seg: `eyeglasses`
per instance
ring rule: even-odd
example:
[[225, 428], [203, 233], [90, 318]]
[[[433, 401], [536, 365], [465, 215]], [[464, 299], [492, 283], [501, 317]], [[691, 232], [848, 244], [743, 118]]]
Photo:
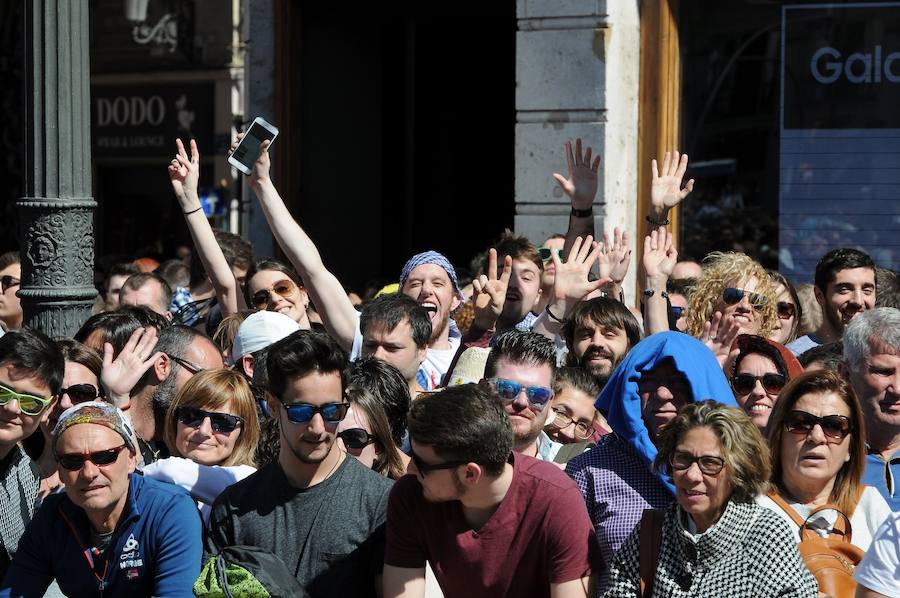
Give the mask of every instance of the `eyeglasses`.
[[553, 396], [553, 391], [549, 388], [541, 386], [526, 386], [514, 381], [502, 378], [494, 378], [487, 379], [495, 393], [503, 400], [508, 402], [516, 400], [524, 390], [529, 406], [536, 411], [542, 411]]
[[60, 398], [65, 395], [68, 395], [73, 404], [76, 404], [91, 401], [99, 397], [101, 393], [99, 389], [91, 384], [84, 383], [82, 384], [75, 384], [68, 387], [60, 389], [56, 396]]
[[818, 417], [807, 412], [798, 410], [794, 410], [787, 415], [784, 421], [784, 427], [789, 432], [800, 435], [809, 435], [816, 425], [820, 426], [825, 437], [834, 441], [833, 443], [840, 443], [851, 431], [851, 423], [848, 417], [840, 415], [829, 415]]
[[788, 320], [794, 317], [796, 313], [796, 307], [794, 304], [786, 302], [777, 302], [777, 313], [779, 318], [783, 320]]
[[244, 421], [242, 417], [226, 413], [206, 411], [192, 406], [179, 406], [176, 410], [176, 414], [178, 421], [186, 426], [193, 428], [199, 428], [203, 423], [206, 418], [210, 418], [210, 425], [214, 433], [225, 434], [229, 434], [235, 430], [238, 426], [243, 426]]
[[56, 454], [58, 464], [63, 468], [70, 471], [79, 471], [84, 465], [87, 460], [100, 467], [106, 466], [115, 462], [118, 458], [119, 454], [127, 445], [123, 445], [113, 448], [86, 453], [76, 453]]
[[169, 358], [183, 367], [189, 372], [193, 375], [197, 374], [206, 370], [204, 368], [182, 358], [166, 353]]
[[7, 386], [0, 384], [0, 406], [4, 406], [13, 400], [17, 401], [22, 412], [28, 415], [38, 415], [52, 402], [52, 398], [46, 398], [19, 392]]
[[697, 463], [701, 473], [712, 476], [716, 476], [721, 472], [725, 465], [725, 460], [721, 457], [709, 455], [695, 456], [689, 453], [682, 451], [675, 451], [670, 458], [670, 465], [676, 470], [683, 471], [687, 470], [695, 463]]
[[295, 292], [297, 285], [288, 279], [276, 282], [273, 286], [271, 290], [267, 289], [262, 289], [256, 292], [252, 297], [251, 302], [256, 309], [261, 309], [267, 306], [271, 297], [271, 291], [282, 297], [287, 298]]
[[0, 279], [0, 292], [5, 293], [9, 288], [20, 285], [20, 279], [14, 277], [10, 275], [3, 275]]
[[670, 310], [672, 314], [675, 318], [680, 318], [684, 314], [685, 308], [680, 306], [670, 306]]
[[423, 478], [429, 473], [433, 471], [454, 469], [462, 465], [466, 465], [469, 461], [463, 461], [459, 460], [455, 461], [451, 461], [435, 464], [430, 464], [426, 463], [414, 452], [410, 449], [410, 455], [417, 469]]
[[766, 297], [757, 293], [749, 292], [744, 289], [729, 287], [724, 289], [722, 297], [725, 304], [728, 305], [734, 305], [741, 301], [745, 295], [749, 295], [749, 299], [752, 306], [757, 309], [762, 308], [767, 302]]
[[554, 420], [550, 425], [554, 428], [561, 430], [575, 424], [575, 437], [581, 440], [586, 440], [592, 435], [593, 429], [589, 422], [573, 420], [564, 410], [558, 409], [554, 409]]
[[784, 387], [786, 383], [786, 379], [784, 375], [773, 373], [767, 373], [762, 376], [755, 376], [751, 374], [743, 373], [741, 374], [735, 374], [731, 379], [732, 388], [739, 394], [749, 394], [755, 387], [757, 381], [761, 381], [764, 391], [769, 394], [778, 394]]
[[320, 413], [325, 423], [329, 423], [333, 424], [342, 421], [345, 417], [349, 408], [350, 404], [345, 402], [328, 403], [320, 406], [316, 406], [304, 403], [286, 404], [282, 401], [282, 404], [287, 413], [288, 420], [293, 423], [302, 424], [310, 422], [316, 413]]
[[561, 261], [564, 261], [563, 252], [560, 250], [544, 246], [541, 246], [537, 248], [540, 258], [543, 262], [547, 262], [551, 261], [551, 257], [554, 252], [556, 253]]
[[362, 428], [349, 428], [351, 429], [346, 429], [337, 434], [337, 435], [343, 442], [347, 448], [357, 450], [361, 449], [375, 441], [375, 437]]

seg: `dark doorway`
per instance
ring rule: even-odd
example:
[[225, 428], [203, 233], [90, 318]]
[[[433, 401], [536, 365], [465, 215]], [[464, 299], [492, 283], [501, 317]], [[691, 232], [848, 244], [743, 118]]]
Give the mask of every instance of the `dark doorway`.
[[300, 73], [288, 103], [302, 115], [290, 134], [292, 142], [299, 144], [299, 164], [290, 166], [281, 187], [300, 193], [290, 199], [293, 210], [320, 249], [327, 265], [348, 288], [363, 290], [365, 286], [396, 281], [404, 261], [417, 252], [433, 248], [446, 254], [458, 268], [465, 269], [472, 257], [514, 221], [515, 38], [516, 26], [515, 1], [445, 9], [439, 15], [409, 1], [388, 9], [384, 3], [356, 3], [352, 6], [318, 3], [305, 3], [292, 28], [302, 36], [294, 52]]

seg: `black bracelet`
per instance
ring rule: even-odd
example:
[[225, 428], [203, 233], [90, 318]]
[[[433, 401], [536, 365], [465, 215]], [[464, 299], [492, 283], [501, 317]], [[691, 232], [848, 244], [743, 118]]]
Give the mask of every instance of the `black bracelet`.
[[188, 212], [183, 212], [184, 215], [189, 215], [201, 210], [202, 210], [202, 206]]
[[649, 215], [645, 217], [647, 222], [655, 227], [661, 226], [665, 226], [669, 224], [669, 220], [668, 217], [665, 221], [661, 222], [653, 221]]
[[593, 215], [593, 211], [592, 207], [587, 209], [577, 209], [573, 207], [571, 209], [571, 215], [577, 217], [589, 217]]
[[563, 324], [567, 321], [566, 320], [565, 318], [559, 318], [556, 316], [551, 312], [549, 302], [545, 307], [545, 311], [550, 319], [559, 323]]

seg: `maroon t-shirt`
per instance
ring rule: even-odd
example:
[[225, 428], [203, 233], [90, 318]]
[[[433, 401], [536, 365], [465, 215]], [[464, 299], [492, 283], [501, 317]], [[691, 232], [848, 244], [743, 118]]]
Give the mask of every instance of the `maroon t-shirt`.
[[562, 583], [590, 575], [589, 550], [594, 540], [593, 528], [581, 494], [572, 480], [555, 465], [514, 453], [512, 483], [498, 509], [479, 531], [472, 530], [467, 524], [460, 501], [432, 503], [424, 499], [418, 477], [411, 475], [404, 476], [394, 486], [390, 495], [387, 513], [387, 538], [385, 564], [403, 568], [421, 568], [429, 561], [444, 593], [447, 597], [550, 596], [550, 583]]

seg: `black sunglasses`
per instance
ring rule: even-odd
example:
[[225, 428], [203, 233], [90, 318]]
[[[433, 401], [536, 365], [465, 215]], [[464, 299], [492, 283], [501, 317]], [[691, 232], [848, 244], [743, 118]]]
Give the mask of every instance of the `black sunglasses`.
[[191, 406], [179, 406], [176, 410], [176, 416], [179, 422], [186, 426], [193, 428], [199, 428], [207, 416], [210, 420], [210, 424], [214, 433], [229, 434], [235, 430], [238, 426], [243, 426], [244, 420], [240, 416], [224, 413], [207, 411]]
[[337, 434], [347, 448], [356, 450], [360, 450], [375, 441], [375, 437], [362, 428], [349, 428], [351, 429], [346, 429]]
[[752, 306], [757, 309], [763, 307], [767, 302], [766, 297], [757, 293], [751, 292], [738, 288], [729, 287], [724, 289], [722, 297], [725, 304], [728, 305], [733, 305], [738, 303], [743, 299], [745, 295], [749, 295], [749, 299]]
[[205, 370], [205, 369], [191, 362], [179, 357], [166, 353], [169, 358], [183, 367], [189, 372], [193, 375], [197, 374]]
[[21, 280], [10, 275], [3, 275], [0, 279], [0, 292], [4, 293], [10, 288], [14, 286], [18, 286]]
[[451, 461], [435, 464], [429, 464], [422, 461], [420, 457], [410, 450], [410, 455], [418, 471], [423, 478], [432, 471], [453, 469], [466, 464], [470, 461]]
[[319, 406], [302, 403], [286, 404], [282, 400], [282, 403], [287, 413], [288, 420], [293, 423], [304, 424], [310, 422], [316, 413], [320, 413], [325, 423], [334, 424], [343, 420], [346, 416], [350, 403], [344, 402], [329, 403]]
[[761, 381], [764, 390], [769, 394], [778, 394], [784, 387], [786, 383], [786, 379], [784, 375], [773, 373], [767, 373], [762, 376], [755, 376], [751, 374], [744, 373], [740, 374], [736, 374], [731, 378], [732, 388], [739, 394], [747, 394], [751, 392], [756, 385], [756, 381]]
[[703, 474], [714, 476], [718, 475], [724, 467], [725, 461], [720, 457], [709, 455], [704, 455], [696, 457], [689, 453], [681, 451], [675, 451], [670, 458], [670, 465], [676, 470], [683, 471], [689, 469], [693, 463], [697, 463], [700, 470]]
[[75, 384], [60, 390], [56, 397], [60, 398], [64, 395], [68, 395], [72, 403], [75, 404], [92, 401], [96, 399], [102, 395], [101, 390], [91, 384], [85, 383], [81, 384]]
[[87, 460], [98, 466], [105, 466], [114, 463], [118, 458], [119, 454], [127, 445], [123, 445], [113, 448], [86, 453], [69, 453], [56, 455], [57, 461], [61, 468], [71, 471], [79, 471], [84, 465]]
[[794, 410], [787, 415], [784, 421], [784, 427], [789, 432], [800, 435], [808, 435], [816, 425], [820, 426], [823, 433], [830, 443], [840, 443], [851, 431], [851, 423], [848, 417], [840, 415], [828, 415], [819, 417], [804, 411]]
[[777, 314], [780, 319], [786, 320], [790, 319], [794, 317], [796, 313], [796, 307], [794, 304], [786, 302], [777, 302]]

